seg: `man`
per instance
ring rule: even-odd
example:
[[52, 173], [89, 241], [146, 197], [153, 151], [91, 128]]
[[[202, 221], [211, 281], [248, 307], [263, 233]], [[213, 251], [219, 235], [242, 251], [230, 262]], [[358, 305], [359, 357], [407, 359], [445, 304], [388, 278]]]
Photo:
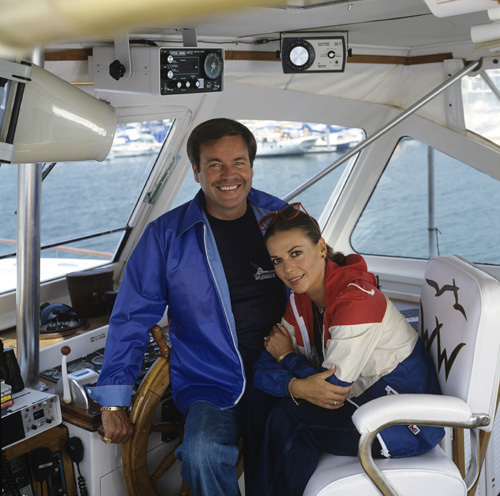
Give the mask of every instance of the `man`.
[[[115, 443], [123, 442], [131, 435], [132, 429], [126, 411], [115, 408], [130, 406], [132, 385], [138, 376], [145, 348], [149, 340], [148, 330], [161, 319], [168, 304], [169, 336], [172, 344], [170, 370], [174, 403], [186, 416], [184, 443], [175, 453], [182, 462], [181, 473], [195, 495], [230, 496], [239, 493], [235, 467], [238, 451], [236, 444], [241, 436], [246, 401], [242, 401], [255, 362], [263, 348], [264, 338], [282, 315], [286, 298], [285, 289], [275, 276], [257, 221], [268, 212], [279, 210], [286, 204], [277, 198], [251, 188], [256, 147], [255, 138], [246, 127], [235, 121], [220, 118], [206, 121], [195, 128], [188, 139], [187, 148], [195, 179], [202, 189], [193, 200], [163, 215], [149, 224], [129, 260], [110, 321], [103, 367], [96, 387], [89, 390], [89, 396], [109, 410], [102, 410], [104, 436]], [[246, 474], [251, 471], [245, 463]]]

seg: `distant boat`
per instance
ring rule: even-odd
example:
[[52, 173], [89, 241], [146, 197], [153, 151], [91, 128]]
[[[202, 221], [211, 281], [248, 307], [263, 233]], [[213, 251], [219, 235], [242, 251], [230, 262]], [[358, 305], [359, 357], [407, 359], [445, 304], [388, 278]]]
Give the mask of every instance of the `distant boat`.
[[257, 142], [257, 156], [262, 157], [271, 156], [301, 155], [309, 152], [316, 145], [317, 138], [313, 136], [307, 136], [301, 137], [294, 138], [288, 137], [273, 141], [268, 141], [264, 139]]
[[162, 143], [157, 141], [151, 134], [142, 134], [135, 139], [131, 139], [131, 137], [123, 133], [116, 136], [114, 143], [108, 156], [108, 159], [137, 156], [151, 154], [157, 154], [162, 146]]
[[361, 129], [353, 128], [347, 128], [339, 127], [334, 130], [332, 125], [330, 129], [317, 140], [317, 142], [312, 151], [317, 152], [339, 151], [348, 148], [352, 148], [364, 139], [364, 133]]

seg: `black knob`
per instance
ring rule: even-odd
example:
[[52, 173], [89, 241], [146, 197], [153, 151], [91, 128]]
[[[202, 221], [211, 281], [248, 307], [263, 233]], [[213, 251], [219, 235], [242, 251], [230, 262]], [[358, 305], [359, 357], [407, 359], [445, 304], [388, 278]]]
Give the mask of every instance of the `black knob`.
[[116, 80], [118, 80], [123, 77], [124, 74], [126, 69], [124, 65], [118, 60], [114, 60], [110, 65], [109, 68], [109, 72], [110, 76]]

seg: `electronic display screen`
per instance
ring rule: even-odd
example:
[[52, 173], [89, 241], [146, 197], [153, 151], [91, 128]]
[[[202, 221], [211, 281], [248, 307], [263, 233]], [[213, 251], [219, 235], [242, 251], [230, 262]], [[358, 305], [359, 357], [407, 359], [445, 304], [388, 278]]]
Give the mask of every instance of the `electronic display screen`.
[[177, 58], [176, 62], [179, 74], [180, 73], [198, 74], [198, 58], [194, 57], [178, 59]]
[[39, 411], [34, 412], [33, 416], [34, 420], [40, 419], [40, 418], [44, 417], [44, 411], [43, 409], [37, 410]]

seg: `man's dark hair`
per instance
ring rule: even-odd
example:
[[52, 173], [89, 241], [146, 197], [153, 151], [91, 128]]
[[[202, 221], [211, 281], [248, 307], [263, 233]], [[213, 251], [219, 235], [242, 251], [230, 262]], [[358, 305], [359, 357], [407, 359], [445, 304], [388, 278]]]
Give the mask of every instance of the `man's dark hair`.
[[218, 140], [226, 136], [242, 136], [246, 143], [251, 165], [253, 168], [253, 163], [256, 155], [257, 145], [255, 138], [251, 131], [244, 125], [236, 121], [225, 118], [216, 118], [204, 122], [198, 125], [191, 133], [187, 142], [187, 151], [190, 161], [195, 164], [198, 172], [200, 171], [200, 149], [201, 145], [209, 142]]

